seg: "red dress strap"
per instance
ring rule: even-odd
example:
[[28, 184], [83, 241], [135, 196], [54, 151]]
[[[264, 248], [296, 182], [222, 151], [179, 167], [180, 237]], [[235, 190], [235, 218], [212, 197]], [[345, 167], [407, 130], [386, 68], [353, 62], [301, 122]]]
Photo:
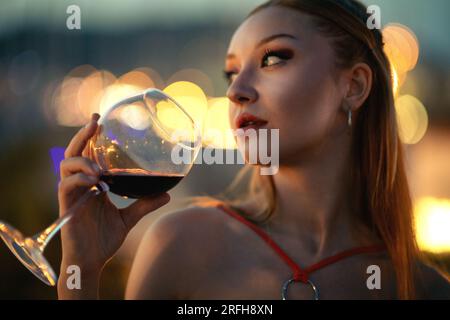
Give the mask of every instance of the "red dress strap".
[[260, 228], [226, 205], [221, 203], [217, 207], [221, 209], [232, 217], [246, 225], [262, 238], [284, 261], [293, 271], [293, 280], [305, 283], [307, 283], [309, 279], [309, 275], [313, 272], [351, 256], [367, 253], [375, 253], [385, 251], [386, 247], [383, 245], [376, 245], [353, 248], [324, 259], [306, 268], [302, 269], [271, 239], [267, 233]]

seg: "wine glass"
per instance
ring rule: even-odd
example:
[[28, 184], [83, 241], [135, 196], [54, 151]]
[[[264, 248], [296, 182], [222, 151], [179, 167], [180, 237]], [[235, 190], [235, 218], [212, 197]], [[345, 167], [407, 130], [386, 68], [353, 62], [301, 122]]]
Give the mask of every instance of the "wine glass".
[[189, 172], [201, 147], [201, 137], [199, 127], [183, 107], [171, 97], [158, 89], [150, 88], [141, 93], [118, 102], [102, 114], [96, 134], [90, 140], [88, 146], [88, 156], [97, 163], [102, 171], [99, 183], [81, 196], [79, 200], [51, 225], [43, 231], [31, 237], [24, 237], [21, 232], [4, 222], [0, 221], [0, 235], [8, 247], [23, 264], [36, 276], [46, 284], [53, 286], [57, 283], [57, 276], [43, 254], [45, 247], [55, 234], [73, 217], [77, 208], [90, 198], [109, 191], [121, 196], [135, 199], [168, 191], [180, 182]]

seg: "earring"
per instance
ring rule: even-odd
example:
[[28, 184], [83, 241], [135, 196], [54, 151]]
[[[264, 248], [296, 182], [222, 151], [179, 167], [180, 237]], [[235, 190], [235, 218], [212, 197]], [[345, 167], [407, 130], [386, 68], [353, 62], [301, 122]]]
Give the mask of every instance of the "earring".
[[352, 125], [352, 110], [353, 109], [349, 108], [348, 113], [348, 125], [351, 129]]

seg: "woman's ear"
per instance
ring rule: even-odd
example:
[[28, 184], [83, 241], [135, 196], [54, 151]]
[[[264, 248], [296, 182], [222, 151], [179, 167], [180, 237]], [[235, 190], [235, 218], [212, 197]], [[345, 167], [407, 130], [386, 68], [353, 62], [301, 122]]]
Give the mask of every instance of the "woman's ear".
[[372, 86], [372, 71], [370, 67], [365, 63], [356, 63], [348, 72], [348, 89], [347, 93], [344, 98], [347, 105], [354, 111], [358, 110], [363, 104], [369, 96]]

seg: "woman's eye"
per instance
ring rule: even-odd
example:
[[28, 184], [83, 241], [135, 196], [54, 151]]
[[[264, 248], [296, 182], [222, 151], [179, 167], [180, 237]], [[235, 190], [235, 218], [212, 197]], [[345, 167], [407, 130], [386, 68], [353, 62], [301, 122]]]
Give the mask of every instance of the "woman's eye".
[[[265, 54], [262, 60], [262, 64], [261, 67], [268, 67], [279, 64], [285, 61], [290, 60], [293, 56], [293, 52], [290, 50], [285, 50], [273, 51], [269, 49], [267, 50], [266, 50]], [[224, 70], [223, 74], [225, 78], [229, 85], [232, 83], [233, 79], [237, 74], [237, 72]]]
[[261, 67], [265, 67], [278, 64], [283, 61], [290, 60], [288, 59], [292, 58], [292, 54], [290, 51], [286, 51], [282, 50], [283, 51], [278, 51], [266, 50], [266, 52], [262, 60], [262, 64]]
[[273, 54], [269, 55], [266, 55], [263, 60], [263, 67], [265, 66], [269, 66], [274, 65], [280, 62], [281, 59], [277, 56]]

